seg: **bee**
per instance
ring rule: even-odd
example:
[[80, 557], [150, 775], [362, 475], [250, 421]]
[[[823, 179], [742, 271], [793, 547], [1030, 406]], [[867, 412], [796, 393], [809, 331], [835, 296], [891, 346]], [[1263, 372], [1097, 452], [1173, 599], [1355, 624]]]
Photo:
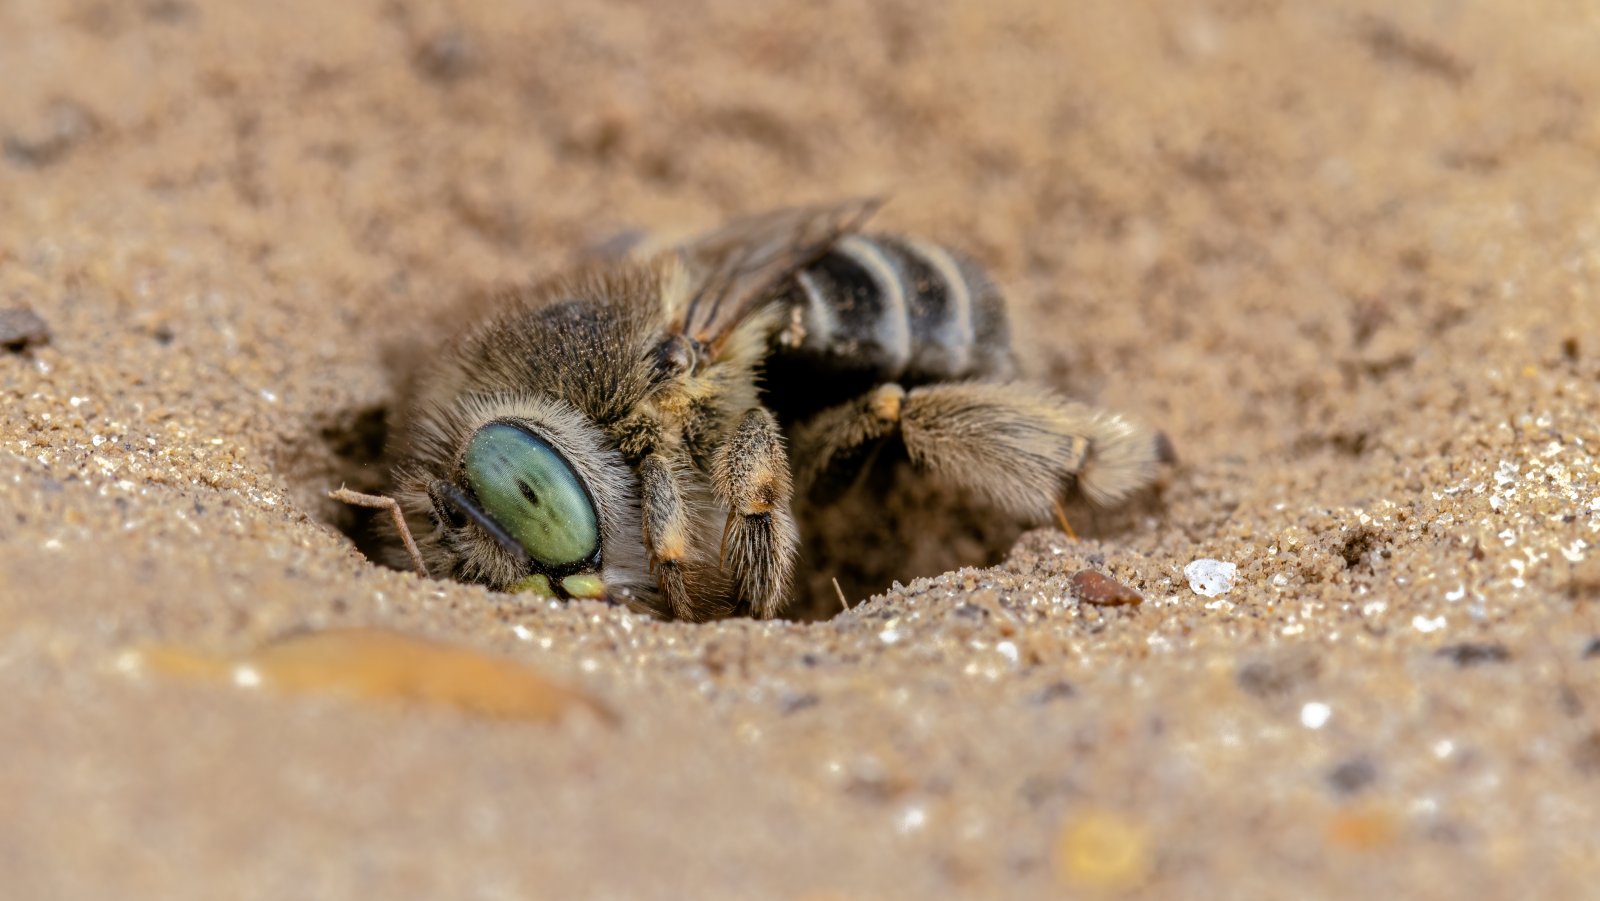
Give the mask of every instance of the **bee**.
[[799, 548], [795, 501], [823, 505], [846, 491], [888, 445], [905, 462], [1021, 521], [1046, 522], [1072, 491], [1099, 505], [1115, 504], [1152, 481], [1163, 442], [1145, 426], [1017, 379], [1003, 298], [978, 265], [948, 249], [909, 237], [861, 232], [879, 201], [778, 210], [740, 219], [662, 253], [598, 264], [496, 297], [494, 312], [455, 339], [421, 376], [404, 423], [392, 499], [337, 491], [339, 500], [388, 508], [416, 569], [500, 590], [563, 598], [602, 598], [668, 618], [698, 621], [739, 614], [769, 619], [785, 611]]

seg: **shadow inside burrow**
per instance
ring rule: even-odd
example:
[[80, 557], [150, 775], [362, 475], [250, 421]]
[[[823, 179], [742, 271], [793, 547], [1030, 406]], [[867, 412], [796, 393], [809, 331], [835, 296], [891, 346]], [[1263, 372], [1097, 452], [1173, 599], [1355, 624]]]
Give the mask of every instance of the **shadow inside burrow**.
[[379, 326], [382, 333], [371, 340], [378, 350], [374, 364], [383, 372], [386, 389], [380, 396], [317, 414], [280, 451], [276, 463], [298, 505], [318, 521], [344, 534], [361, 554], [373, 564], [409, 572], [413, 566], [388, 511], [345, 503], [331, 498], [328, 493], [342, 487], [361, 494], [392, 497], [394, 464], [403, 457], [408, 399], [414, 397], [429, 361], [461, 330], [463, 322], [474, 322], [488, 313], [499, 294], [496, 287], [474, 285], [434, 307], [416, 309]]
[[327, 496], [330, 491], [343, 487], [362, 494], [387, 495], [391, 486], [391, 409], [387, 402], [328, 412], [313, 419], [307, 434], [287, 456], [294, 461], [285, 467], [305, 508], [317, 519], [344, 534], [364, 557], [377, 564], [396, 569], [409, 568], [404, 555], [399, 552], [399, 542], [385, 511], [340, 502]]
[[[907, 460], [887, 456], [863, 473], [852, 491], [826, 506], [798, 502], [795, 509], [801, 532], [801, 546], [794, 583], [794, 599], [785, 617], [812, 621], [830, 618], [866, 599], [917, 579], [932, 577], [965, 567], [993, 567], [1008, 560], [1025, 534], [1041, 528], [1054, 529], [1056, 524], [1023, 520], [999, 510], [973, 494], [956, 489], [912, 468]], [[1063, 509], [1077, 539], [1058, 532], [1062, 544], [1085, 543], [1131, 533], [1162, 508], [1162, 481], [1115, 508], [1096, 508], [1070, 490]]]

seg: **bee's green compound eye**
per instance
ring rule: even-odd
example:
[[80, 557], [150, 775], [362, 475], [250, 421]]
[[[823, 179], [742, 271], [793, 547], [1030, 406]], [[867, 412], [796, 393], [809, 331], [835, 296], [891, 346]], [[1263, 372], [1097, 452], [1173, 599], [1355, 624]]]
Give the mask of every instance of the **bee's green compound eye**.
[[599, 540], [596, 514], [581, 482], [561, 455], [533, 434], [507, 423], [492, 423], [479, 429], [468, 445], [464, 462], [467, 479], [483, 510], [536, 560], [548, 566], [559, 566], [585, 560], [596, 551]]

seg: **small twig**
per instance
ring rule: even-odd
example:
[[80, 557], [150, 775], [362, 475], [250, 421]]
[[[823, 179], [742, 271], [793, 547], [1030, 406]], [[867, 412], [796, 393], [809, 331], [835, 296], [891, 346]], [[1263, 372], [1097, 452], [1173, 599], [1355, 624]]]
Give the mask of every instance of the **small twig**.
[[400, 506], [393, 498], [356, 492], [342, 486], [338, 489], [329, 493], [329, 498], [354, 506], [388, 511], [401, 537], [407, 552], [418, 574], [424, 578], [428, 578], [429, 574], [419, 549], [413, 538]]
[[851, 608], [841, 587], [836, 577], [831, 577], [832, 583], [842, 607], [845, 611], [849, 611]]
[[1059, 500], [1053, 502], [1057, 523], [1061, 529], [1067, 536], [1071, 540], [1075, 541], [1079, 540], [1079, 537], [1068, 521], [1064, 508]]

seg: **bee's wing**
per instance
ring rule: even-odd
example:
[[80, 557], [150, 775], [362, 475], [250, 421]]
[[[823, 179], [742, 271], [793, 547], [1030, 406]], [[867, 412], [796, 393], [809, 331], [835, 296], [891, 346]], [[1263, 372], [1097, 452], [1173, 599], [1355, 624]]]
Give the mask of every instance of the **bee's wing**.
[[772, 298], [774, 289], [788, 276], [823, 256], [839, 239], [858, 230], [883, 202], [877, 197], [820, 206], [783, 209], [734, 220], [722, 228], [692, 240], [679, 249], [690, 279], [690, 292], [675, 325], [680, 332], [712, 347]]

